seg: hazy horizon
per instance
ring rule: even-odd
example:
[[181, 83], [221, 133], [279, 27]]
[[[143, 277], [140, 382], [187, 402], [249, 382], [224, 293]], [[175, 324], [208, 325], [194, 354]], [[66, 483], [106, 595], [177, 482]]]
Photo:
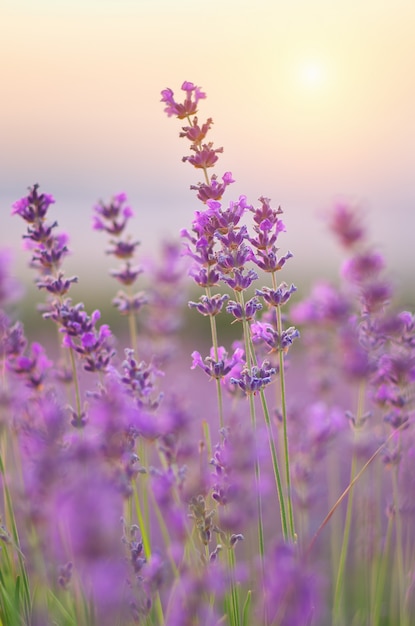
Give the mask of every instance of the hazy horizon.
[[25, 194], [27, 187], [36, 182], [57, 200], [52, 215], [69, 234], [75, 254], [68, 267], [85, 268], [85, 258], [94, 272], [105, 263], [105, 235], [90, 232], [91, 208], [95, 201], [125, 190], [136, 213], [133, 232], [142, 243], [140, 254], [151, 254], [162, 236], [172, 236], [190, 225], [194, 210], [201, 209], [189, 187], [200, 179], [195, 170], [180, 161], [188, 146], [178, 138], [181, 123], [164, 115], [159, 92], [168, 86], [179, 92], [182, 80], [192, 80], [208, 93], [199, 110], [199, 119], [214, 117], [212, 139], [225, 150], [215, 171], [220, 176], [229, 169], [237, 182], [230, 187], [224, 202], [245, 193], [252, 203], [262, 194], [283, 206], [288, 231], [280, 245], [293, 251], [292, 272], [330, 269], [340, 258], [319, 217], [336, 197], [358, 200], [366, 214], [368, 226], [398, 281], [409, 276], [415, 258], [412, 241], [415, 224], [413, 175], [415, 160], [415, 75], [412, 67], [415, 56], [415, 3], [406, 1], [388, 2], [271, 1], [243, 2], [213, 0], [208, 4], [196, 1], [56, 1], [5, 0], [2, 5], [2, 36], [0, 40], [0, 60], [3, 94], [0, 134], [2, 138], [0, 199], [2, 210], [0, 244], [16, 249], [18, 274], [25, 274], [26, 254], [20, 251], [20, 238], [25, 226], [18, 217], [10, 218], [10, 204]]

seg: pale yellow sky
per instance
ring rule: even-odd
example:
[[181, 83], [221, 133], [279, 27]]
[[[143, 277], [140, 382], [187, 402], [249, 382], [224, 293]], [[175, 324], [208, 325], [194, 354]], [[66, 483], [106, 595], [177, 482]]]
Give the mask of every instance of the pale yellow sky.
[[294, 269], [300, 273], [305, 264], [337, 258], [317, 216], [337, 195], [361, 199], [373, 231], [397, 276], [413, 253], [415, 142], [415, 2], [403, 0], [293, 0], [221, 1], [159, 0], [3, 0], [0, 4], [0, 72], [2, 87], [0, 127], [0, 160], [1, 242], [17, 247], [23, 224], [9, 217], [9, 204], [24, 194], [26, 187], [36, 181], [59, 201], [54, 215], [71, 236], [72, 247], [80, 257], [91, 250], [91, 237], [97, 237], [93, 255], [100, 259], [103, 239], [89, 233], [91, 203], [124, 189], [137, 211], [136, 234], [142, 241], [143, 252], [150, 251], [161, 235], [177, 232], [190, 224], [194, 210], [199, 208], [188, 187], [199, 180], [196, 171], [180, 162], [187, 146], [178, 139], [179, 121], [165, 118], [159, 101], [161, 89], [170, 86], [177, 92], [184, 79], [202, 86], [209, 96], [199, 111], [199, 118], [214, 117], [213, 140], [226, 148], [216, 173], [232, 170], [237, 183], [231, 187], [226, 200], [245, 192], [252, 201], [264, 194], [285, 208], [287, 226], [286, 245], [295, 253]]

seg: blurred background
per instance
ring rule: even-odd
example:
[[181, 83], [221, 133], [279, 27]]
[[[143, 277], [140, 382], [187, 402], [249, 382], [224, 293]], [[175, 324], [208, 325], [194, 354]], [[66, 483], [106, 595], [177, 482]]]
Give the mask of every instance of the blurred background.
[[244, 193], [252, 203], [263, 194], [282, 206], [288, 233], [281, 240], [281, 250], [291, 249], [295, 257], [286, 267], [285, 279], [306, 288], [318, 276], [336, 276], [341, 255], [327, 233], [322, 216], [335, 199], [345, 198], [360, 204], [375, 243], [385, 255], [401, 299], [414, 299], [415, 163], [415, 3], [411, 0], [208, 0], [0, 0], [0, 42], [1, 111], [0, 122], [0, 243], [15, 250], [14, 273], [28, 283], [34, 278], [27, 268], [28, 254], [20, 247], [25, 225], [18, 216], [10, 217], [10, 207], [35, 181], [57, 200], [49, 215], [70, 235], [71, 258], [66, 263], [67, 274], [79, 273], [82, 289], [117, 289], [107, 272], [112, 263], [105, 255], [106, 235], [90, 231], [93, 203], [125, 190], [135, 211], [134, 234], [141, 242], [140, 256], [157, 255], [158, 242], [190, 226], [194, 211], [201, 208], [189, 186], [202, 178], [195, 169], [181, 161], [189, 146], [178, 137], [180, 121], [165, 117], [159, 91], [170, 86], [178, 96], [184, 79], [200, 85], [208, 96], [199, 109], [200, 122], [210, 116], [215, 120], [211, 139], [225, 150], [215, 171], [220, 176], [229, 169], [237, 182], [229, 187], [225, 202]]

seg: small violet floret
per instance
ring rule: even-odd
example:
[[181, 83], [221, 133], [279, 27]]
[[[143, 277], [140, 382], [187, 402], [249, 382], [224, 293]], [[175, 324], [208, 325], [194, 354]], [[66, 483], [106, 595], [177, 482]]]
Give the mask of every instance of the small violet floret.
[[199, 366], [209, 377], [217, 379], [222, 379], [230, 373], [238, 364], [243, 362], [244, 351], [238, 347], [234, 352], [232, 357], [228, 358], [228, 354], [223, 346], [218, 348], [217, 355], [217, 360], [215, 357], [215, 352], [213, 347], [209, 356], [203, 359], [199, 352], [195, 351], [192, 354], [193, 362], [191, 368], [192, 370]]

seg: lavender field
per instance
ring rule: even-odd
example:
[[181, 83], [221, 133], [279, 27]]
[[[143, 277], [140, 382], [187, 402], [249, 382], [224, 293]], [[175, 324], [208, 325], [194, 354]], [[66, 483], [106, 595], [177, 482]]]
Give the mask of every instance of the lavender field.
[[1, 417], [0, 422], [0, 626], [397, 626], [415, 624], [415, 441], [413, 428], [415, 401], [415, 316], [397, 307], [384, 259], [370, 240], [370, 218], [357, 205], [338, 201], [326, 215], [327, 236], [336, 240], [344, 259], [334, 283], [316, 279], [309, 293], [300, 293], [290, 279], [290, 237], [278, 199], [232, 197], [233, 173], [220, 171], [222, 148], [211, 141], [212, 118], [207, 117], [206, 93], [185, 80], [178, 95], [169, 88], [161, 92], [162, 106], [179, 133], [195, 205], [194, 219], [162, 246], [162, 255], [144, 270], [140, 265], [140, 243], [130, 234], [134, 212], [124, 191], [96, 203], [84, 224], [91, 229], [91, 247], [113, 258], [114, 298], [112, 303], [124, 322], [116, 336], [100, 310], [89, 310], [71, 297], [71, 288], [83, 278], [66, 274], [65, 265], [71, 242], [54, 217], [54, 204], [60, 201], [36, 183], [11, 208], [15, 220], [22, 219], [23, 244], [39, 295], [38, 309], [49, 340], [42, 342], [18, 320], [24, 304], [6, 252], [0, 252]]

